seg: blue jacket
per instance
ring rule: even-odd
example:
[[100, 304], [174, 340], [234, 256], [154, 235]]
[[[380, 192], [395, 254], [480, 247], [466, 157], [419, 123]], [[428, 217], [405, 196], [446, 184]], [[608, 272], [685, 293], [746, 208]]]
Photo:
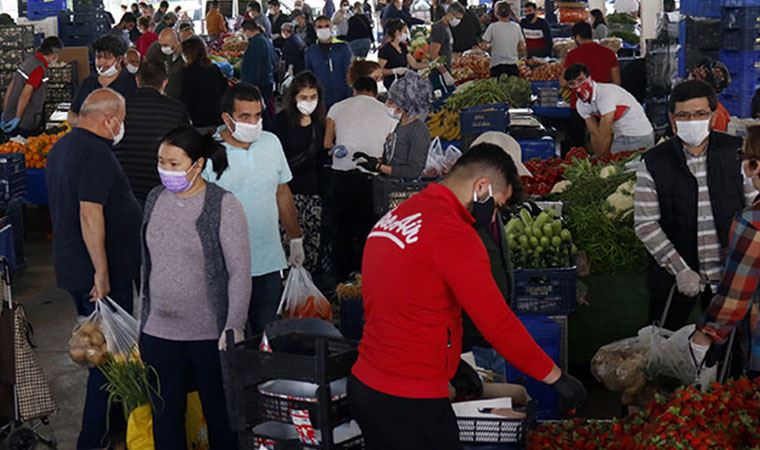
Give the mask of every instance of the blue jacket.
[[243, 60], [241, 68], [241, 81], [257, 86], [264, 94], [272, 93], [273, 77], [273, 58], [274, 52], [271, 43], [268, 38], [260, 33], [251, 39], [243, 56]]
[[326, 49], [327, 53], [325, 56], [323, 45], [317, 44], [310, 46], [305, 53], [305, 69], [314, 73], [317, 79], [322, 83], [326, 104], [328, 108], [334, 104], [351, 96], [353, 91], [347, 82], [348, 71], [352, 58], [352, 52], [346, 43], [333, 43]]

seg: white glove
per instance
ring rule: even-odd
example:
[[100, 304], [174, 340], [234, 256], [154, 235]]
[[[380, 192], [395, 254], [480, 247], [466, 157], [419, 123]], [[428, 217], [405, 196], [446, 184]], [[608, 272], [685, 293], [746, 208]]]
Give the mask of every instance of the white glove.
[[305, 254], [303, 244], [303, 238], [299, 238], [295, 239], [290, 239], [290, 253], [288, 262], [290, 266], [299, 267], [303, 265], [305, 258]]
[[705, 346], [695, 343], [693, 339], [690, 342], [691, 351], [694, 357], [694, 361], [697, 367], [701, 366], [706, 354], [710, 347], [709, 345]]
[[393, 69], [392, 68], [392, 73], [397, 76], [401, 76], [407, 73], [408, 69], [409, 68], [403, 67], [398, 67]]
[[452, 75], [447, 71], [443, 74], [444, 83], [445, 81], [446, 86], [450, 87], [455, 85], [456, 82]]
[[225, 328], [220, 337], [218, 343], [218, 347], [219, 351], [226, 351], [227, 345], [226, 334], [228, 330], [233, 330], [234, 336], [234, 343], [238, 343], [244, 340], [244, 333], [242, 330], [233, 328]]
[[689, 268], [687, 268], [676, 275], [676, 280], [678, 291], [682, 294], [689, 297], [695, 297], [700, 293], [702, 289], [700, 276], [696, 272]]

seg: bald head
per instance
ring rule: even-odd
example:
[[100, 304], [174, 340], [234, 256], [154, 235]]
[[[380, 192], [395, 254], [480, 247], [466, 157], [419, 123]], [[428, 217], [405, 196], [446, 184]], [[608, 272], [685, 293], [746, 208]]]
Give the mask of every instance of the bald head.
[[119, 93], [109, 88], [102, 88], [94, 91], [86, 97], [79, 114], [82, 118], [102, 116], [119, 116], [120, 113], [123, 114], [125, 110], [125, 100]]
[[159, 39], [158, 40], [161, 46], [169, 46], [174, 49], [177, 45], [179, 41], [179, 38], [177, 34], [173, 29], [169, 28], [164, 28], [159, 35]]

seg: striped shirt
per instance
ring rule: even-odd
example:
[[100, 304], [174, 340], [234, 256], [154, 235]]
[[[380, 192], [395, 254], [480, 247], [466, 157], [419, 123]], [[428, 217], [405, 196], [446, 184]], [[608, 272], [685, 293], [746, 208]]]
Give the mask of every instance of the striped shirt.
[[[656, 184], [645, 164], [641, 163], [637, 171], [637, 179], [634, 197], [634, 223], [636, 234], [657, 263], [675, 276], [689, 267], [660, 226], [659, 221], [661, 217]], [[713, 217], [712, 207], [707, 178], [707, 151], [697, 156], [683, 149], [688, 167], [697, 182], [698, 190], [697, 235], [699, 262], [699, 273], [704, 283], [715, 287], [720, 281], [722, 270], [721, 247]], [[744, 179], [745, 204], [750, 204], [757, 193], [749, 179]]]

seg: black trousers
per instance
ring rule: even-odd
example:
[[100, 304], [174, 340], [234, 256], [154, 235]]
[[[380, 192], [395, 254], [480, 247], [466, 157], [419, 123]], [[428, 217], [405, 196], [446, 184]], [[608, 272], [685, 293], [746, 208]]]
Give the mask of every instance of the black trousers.
[[281, 272], [277, 271], [262, 275], [252, 277], [252, 288], [251, 299], [248, 312], [248, 320], [253, 334], [258, 334], [263, 332], [266, 327], [271, 321], [275, 320], [278, 306], [281, 299], [282, 287], [282, 279]]
[[185, 425], [186, 399], [189, 385], [188, 378], [195, 381], [202, 405], [203, 414], [207, 422], [210, 450], [237, 450], [237, 437], [231, 428], [227, 410], [223, 384], [220, 357], [217, 340], [191, 341], [173, 341], [140, 334], [140, 351], [144, 362], [156, 370], [160, 384], [160, 395], [153, 395], [153, 429], [155, 450], [187, 450]]
[[374, 213], [373, 206], [373, 189], [372, 180], [367, 175], [357, 171], [348, 172], [340, 171], [333, 171], [332, 176], [333, 245], [333, 257], [337, 282], [343, 282], [347, 280], [352, 272], [360, 271], [364, 246], [367, 236], [378, 219]]
[[492, 78], [498, 78], [500, 75], [505, 74], [511, 76], [519, 76], [519, 70], [517, 64], [502, 64], [495, 66], [491, 67], [490, 72]]
[[351, 375], [348, 381], [348, 396], [352, 414], [361, 428], [367, 450], [462, 450], [456, 418], [448, 398], [434, 399], [409, 399], [392, 396], [373, 390]]
[[571, 147], [585, 147], [587, 130], [585, 121], [579, 114], [576, 109], [571, 109], [571, 115], [568, 128], [567, 129], [567, 139], [569, 142]]

